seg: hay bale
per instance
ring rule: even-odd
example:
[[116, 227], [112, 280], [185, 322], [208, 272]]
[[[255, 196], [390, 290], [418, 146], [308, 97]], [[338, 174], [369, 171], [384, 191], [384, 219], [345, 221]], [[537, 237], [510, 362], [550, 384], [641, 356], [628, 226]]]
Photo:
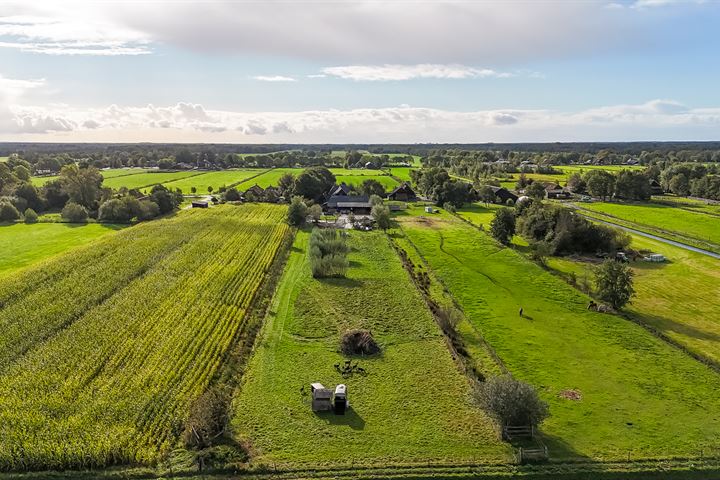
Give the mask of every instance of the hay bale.
[[357, 329], [345, 332], [342, 337], [340, 346], [342, 353], [347, 356], [358, 355], [372, 355], [380, 352], [380, 348], [370, 331]]

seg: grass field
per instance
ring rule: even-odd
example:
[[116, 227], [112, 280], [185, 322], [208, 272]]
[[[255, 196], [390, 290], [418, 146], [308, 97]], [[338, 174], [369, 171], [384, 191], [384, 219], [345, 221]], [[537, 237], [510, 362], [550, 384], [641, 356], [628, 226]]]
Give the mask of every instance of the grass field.
[[598, 218], [610, 221], [617, 219], [632, 223], [637, 226], [639, 230], [647, 231], [682, 242], [684, 237], [713, 245], [720, 250], [720, 218], [656, 203], [610, 203], [598, 202], [581, 204], [581, 208], [597, 214], [602, 214]]
[[4, 436], [0, 446], [0, 470], [85, 468], [119, 464], [154, 463], [174, 449], [190, 402], [203, 391], [218, 372], [243, 325], [246, 310], [288, 230], [282, 219], [286, 209], [275, 204], [184, 211], [175, 216], [135, 226], [5, 278], [0, 285], [0, 420]]
[[651, 201], [655, 202], [681, 208], [700, 213], [720, 216], [720, 203], [709, 203], [705, 201], [684, 197], [681, 197], [669, 195], [663, 195], [661, 196], [653, 196]]
[[218, 191], [221, 186], [230, 186], [242, 182], [262, 173], [266, 169], [231, 169], [229, 170], [216, 171], [203, 173], [164, 183], [166, 187], [174, 190], [178, 188], [185, 194], [190, 194], [193, 186], [197, 189], [197, 193], [204, 194], [208, 193], [208, 187], [212, 186], [214, 191]]
[[55, 175], [51, 175], [49, 176], [31, 177], [30, 182], [37, 187], [40, 187], [46, 183], [55, 180], [59, 178], [59, 176]]
[[[635, 324], [620, 317], [589, 312], [586, 308], [588, 299], [560, 279], [544, 271], [511, 249], [501, 248], [485, 234], [455, 218], [443, 213], [429, 218], [409, 215], [397, 217], [409, 239], [416, 245], [436, 274], [443, 280], [464, 310], [466, 316], [479, 330], [514, 375], [536, 386], [545, 400], [549, 402], [552, 416], [541, 427], [552, 459], [588, 458], [595, 460], [654, 458], [677, 456], [700, 456], [700, 448], [717, 447], [720, 430], [720, 417], [707, 413], [720, 411], [720, 400], [715, 393], [718, 382], [718, 374]], [[559, 394], [568, 389], [578, 390], [583, 398], [579, 401], [563, 399]], [[523, 306], [526, 317], [520, 318], [517, 310]]]
[[[337, 183], [344, 182], [348, 184], [359, 185], [364, 181], [368, 179], [375, 179], [382, 183], [386, 189], [393, 189], [397, 184], [397, 182], [380, 170], [367, 170], [353, 169], [333, 168], [329, 170], [336, 176]], [[299, 168], [275, 168], [243, 184], [243, 187], [250, 187], [256, 183], [263, 188], [270, 186], [277, 186], [279, 180], [284, 174], [289, 173], [293, 175], [299, 175], [304, 170]]]
[[157, 184], [164, 184], [169, 182], [194, 176], [201, 173], [197, 171], [180, 171], [176, 172], [152, 172], [135, 174], [108, 178], [103, 181], [103, 186], [115, 189], [125, 187], [129, 189], [141, 189], [145, 187], [151, 187]]
[[49, 258], [59, 253], [84, 244], [121, 228], [121, 226], [91, 223], [84, 225], [56, 223], [19, 224], [0, 226], [0, 278], [24, 267]]
[[366, 180], [371, 179], [378, 181], [384, 186], [387, 191], [391, 190], [397, 186], [398, 182], [388, 175], [378, 175], [374, 176], [364, 175], [336, 175], [336, 183], [344, 183], [358, 187]]
[[405, 182], [411, 182], [410, 171], [414, 170], [414, 168], [408, 167], [390, 167], [389, 170], [391, 175]]
[[[435, 460], [448, 463], [473, 460], [486, 462], [508, 460], [509, 448], [499, 442], [485, 414], [470, 403], [470, 386], [452, 360], [436, 325], [386, 237], [379, 233], [351, 233], [350, 242], [352, 249], [347, 279], [312, 279], [307, 258], [308, 231], [298, 233], [282, 280], [235, 405], [234, 431], [244, 438], [248, 438], [256, 451], [256, 462], [268, 464], [357, 465], [387, 465]], [[332, 365], [344, 361], [337, 347], [341, 332], [351, 328], [369, 328], [384, 349], [379, 357], [357, 359], [368, 375], [343, 379]], [[301, 395], [300, 388], [316, 380], [329, 387], [346, 382], [352, 410], [345, 416], [312, 412], [308, 400]]]
[[[631, 263], [635, 276], [634, 284], [636, 295], [626, 310], [638, 320], [653, 327], [697, 354], [720, 363], [720, 301], [720, 261], [707, 256], [640, 236], [632, 235], [632, 248], [663, 254], [669, 262], [659, 264], [640, 262]], [[574, 272], [577, 278], [585, 277], [592, 280], [592, 264], [568, 258], [550, 258], [548, 264], [560, 272]]]

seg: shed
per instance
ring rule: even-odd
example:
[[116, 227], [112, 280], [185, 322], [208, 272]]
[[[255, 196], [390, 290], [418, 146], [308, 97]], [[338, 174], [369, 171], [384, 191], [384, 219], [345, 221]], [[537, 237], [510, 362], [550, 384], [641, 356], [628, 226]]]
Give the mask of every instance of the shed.
[[323, 206], [323, 209], [327, 212], [331, 212], [367, 214], [371, 213], [372, 206], [367, 196], [331, 196]]
[[651, 195], [662, 195], [665, 193], [664, 190], [661, 185], [657, 180], [653, 179], [651, 180], [650, 181], [650, 191]]
[[193, 201], [191, 205], [193, 209], [194, 208], [208, 208], [208, 202], [206, 201]]
[[425, 213], [433, 213], [434, 211], [433, 207], [429, 206], [426, 206], [425, 209]]
[[332, 404], [333, 390], [326, 388], [321, 384], [316, 382], [311, 384], [312, 408], [313, 411], [327, 411], [332, 410], [333, 406]]

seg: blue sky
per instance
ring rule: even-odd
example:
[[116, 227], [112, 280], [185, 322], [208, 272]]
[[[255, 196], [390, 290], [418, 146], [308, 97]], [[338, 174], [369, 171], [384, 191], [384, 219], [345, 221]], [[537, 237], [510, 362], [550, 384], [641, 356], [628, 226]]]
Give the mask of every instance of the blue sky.
[[720, 3], [713, 1], [644, 0], [619, 2], [589, 1], [315, 0], [221, 1], [199, 2], [157, 0], [150, 2], [0, 2], [0, 141], [179, 141], [260, 143], [409, 142], [717, 140], [720, 124], [720, 39], [714, 30], [720, 25]]

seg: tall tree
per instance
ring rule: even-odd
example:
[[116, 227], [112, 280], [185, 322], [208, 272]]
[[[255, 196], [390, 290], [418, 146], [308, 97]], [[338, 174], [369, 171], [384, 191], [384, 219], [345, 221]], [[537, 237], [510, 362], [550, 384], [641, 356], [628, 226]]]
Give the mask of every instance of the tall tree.
[[68, 195], [71, 201], [89, 209], [93, 210], [97, 208], [97, 201], [100, 196], [101, 187], [103, 178], [99, 171], [95, 167], [81, 168], [75, 164], [69, 164], [62, 167], [60, 174], [60, 181], [62, 182], [63, 188]]
[[601, 300], [610, 304], [616, 309], [620, 309], [627, 304], [635, 293], [633, 285], [633, 271], [628, 265], [611, 259], [604, 261], [597, 269], [595, 273], [595, 277], [597, 288], [597, 295]]

